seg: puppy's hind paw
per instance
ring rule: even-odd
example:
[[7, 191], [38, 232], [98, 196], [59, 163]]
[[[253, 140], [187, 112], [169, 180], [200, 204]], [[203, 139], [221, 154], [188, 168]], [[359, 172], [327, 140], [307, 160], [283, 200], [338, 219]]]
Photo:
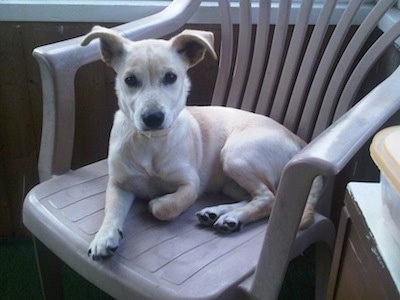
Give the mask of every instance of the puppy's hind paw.
[[199, 221], [202, 225], [208, 226], [212, 226], [215, 222], [217, 220], [218, 216], [217, 214], [213, 212], [210, 212], [203, 210], [198, 212], [197, 211], [196, 215]]
[[[239, 226], [239, 230], [241, 226], [239, 218], [236, 213], [234, 213], [235, 210], [240, 208], [248, 203], [247, 201], [242, 201], [237, 203], [227, 204], [223, 204], [215, 206], [207, 207], [203, 209], [196, 213], [196, 215], [200, 223], [206, 226], [210, 226], [214, 225], [217, 228], [224, 228], [220, 230], [224, 232], [229, 232], [237, 230], [236, 228]], [[229, 220], [228, 224], [223, 224], [225, 220]]]
[[213, 226], [220, 232], [223, 233], [230, 233], [238, 231], [242, 228], [242, 224], [240, 221], [233, 218], [223, 218], [223, 216], [222, 216], [215, 222]]

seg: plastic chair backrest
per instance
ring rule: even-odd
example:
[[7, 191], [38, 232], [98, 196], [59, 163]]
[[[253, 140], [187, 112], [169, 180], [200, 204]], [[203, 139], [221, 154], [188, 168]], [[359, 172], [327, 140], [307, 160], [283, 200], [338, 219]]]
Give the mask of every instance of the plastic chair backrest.
[[[312, 14], [314, 1], [301, 1], [295, 17], [291, 14], [293, 5], [290, 0], [280, 0], [276, 22], [271, 15], [271, 11], [277, 7], [270, 1], [240, 1], [239, 32], [238, 41], [234, 39], [230, 1], [220, 0], [222, 38], [220, 60], [220, 68], [213, 97], [212, 104], [231, 106], [267, 115], [278, 121], [307, 141], [311, 140], [347, 111], [354, 103], [356, 94], [369, 70], [392, 41], [398, 30], [399, 24], [381, 36], [369, 49], [363, 58], [359, 60], [360, 50], [365, 51], [366, 42], [384, 14], [393, 4], [394, 0], [381, 0], [374, 6], [365, 18], [361, 18], [363, 0], [351, 0], [346, 7], [339, 7], [336, 1], [325, 1], [316, 20]], [[335, 10], [342, 12], [332, 32], [329, 27], [332, 23]], [[252, 5], [259, 5], [258, 15], [252, 16]], [[259, 21], [254, 35], [252, 23], [253, 18]], [[355, 24], [359, 26], [356, 31], [351, 26]], [[234, 44], [239, 46], [234, 54]]]

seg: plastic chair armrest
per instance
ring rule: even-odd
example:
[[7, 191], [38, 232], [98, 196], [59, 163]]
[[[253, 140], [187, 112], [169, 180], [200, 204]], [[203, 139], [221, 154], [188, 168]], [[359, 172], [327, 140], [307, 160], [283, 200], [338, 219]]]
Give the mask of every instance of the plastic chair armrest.
[[286, 270], [293, 242], [295, 238], [311, 185], [314, 178], [319, 175], [332, 176], [339, 173], [357, 152], [392, 115], [400, 109], [400, 67], [395, 72], [372, 91], [342, 117], [308, 145], [289, 162], [283, 173], [272, 213], [270, 217], [262, 251], [259, 260], [251, 291], [252, 296], [256, 299], [277, 299]]

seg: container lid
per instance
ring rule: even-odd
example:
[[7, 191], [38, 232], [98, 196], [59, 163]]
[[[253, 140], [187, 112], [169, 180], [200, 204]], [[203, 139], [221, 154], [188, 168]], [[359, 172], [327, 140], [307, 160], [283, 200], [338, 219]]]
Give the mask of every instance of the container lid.
[[400, 194], [400, 126], [394, 126], [382, 130], [376, 134], [372, 141], [370, 148], [371, 157], [379, 168], [384, 174], [394, 189]]

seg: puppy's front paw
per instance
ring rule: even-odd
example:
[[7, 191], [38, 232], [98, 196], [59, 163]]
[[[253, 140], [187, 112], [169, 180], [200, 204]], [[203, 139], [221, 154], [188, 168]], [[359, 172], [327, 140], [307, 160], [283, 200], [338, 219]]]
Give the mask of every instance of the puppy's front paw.
[[149, 210], [153, 215], [155, 217], [160, 220], [164, 221], [171, 220], [175, 218], [182, 212], [178, 207], [175, 201], [168, 195], [162, 197], [154, 199], [149, 202]]
[[117, 249], [119, 245], [119, 240], [123, 237], [122, 232], [120, 229], [114, 227], [112, 228], [104, 228], [102, 227], [96, 235], [93, 241], [92, 241], [88, 250], [88, 254], [92, 259], [96, 261], [108, 258], [114, 254]]

